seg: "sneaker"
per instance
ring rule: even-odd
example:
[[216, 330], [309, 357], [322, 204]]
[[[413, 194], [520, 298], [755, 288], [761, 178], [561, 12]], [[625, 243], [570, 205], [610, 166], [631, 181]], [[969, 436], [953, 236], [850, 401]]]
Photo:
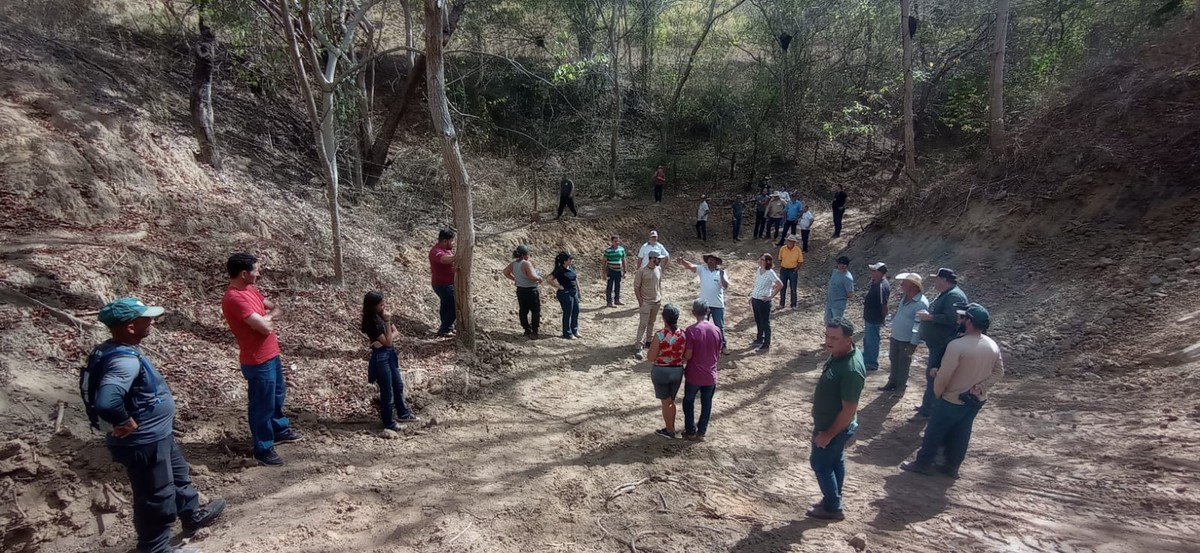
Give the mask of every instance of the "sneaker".
[[572, 333], [573, 337], [576, 339], [581, 339], [581, 335], [578, 333]]
[[959, 472], [957, 468], [952, 468], [944, 464], [940, 464], [933, 467], [934, 471], [942, 475], [952, 478], [959, 478]]
[[416, 422], [420, 421], [420, 418], [414, 414], [410, 412], [410, 413], [397, 417], [397, 421], [402, 422]]
[[910, 462], [905, 462], [900, 465], [900, 469], [907, 471], [925, 475], [934, 475], [933, 467], [930, 464], [920, 463], [916, 461], [912, 461]]
[[704, 442], [706, 437], [702, 434], [689, 434], [685, 433], [683, 437], [685, 440], [695, 442]]
[[567, 340], [574, 339], [574, 336], [570, 334], [565, 334], [561, 337], [564, 339], [569, 339]]
[[842, 510], [832, 511], [827, 510], [824, 506], [819, 504], [815, 507], [806, 512], [806, 516], [817, 519], [839, 521], [844, 520], [844, 514]]
[[403, 432], [403, 427], [399, 424], [394, 421], [393, 422], [383, 427], [385, 430], [389, 430], [397, 432]]
[[455, 332], [452, 330], [441, 330], [437, 332], [436, 336], [440, 338], [452, 337], [455, 336]]
[[225, 499], [217, 498], [212, 500], [206, 505], [196, 510], [189, 517], [183, 517], [182, 525], [184, 532], [190, 534], [200, 529], [211, 525], [222, 513], [226, 505]]
[[675, 432], [667, 430], [666, 428], [655, 430], [655, 434], [661, 437], [668, 439], [676, 439], [677, 435]]
[[298, 442], [304, 440], [303, 436], [296, 432], [292, 428], [288, 428], [276, 435], [274, 441], [280, 444]]
[[276, 453], [274, 448], [254, 453], [254, 458], [264, 465], [269, 466], [280, 466], [284, 465], [284, 460]]

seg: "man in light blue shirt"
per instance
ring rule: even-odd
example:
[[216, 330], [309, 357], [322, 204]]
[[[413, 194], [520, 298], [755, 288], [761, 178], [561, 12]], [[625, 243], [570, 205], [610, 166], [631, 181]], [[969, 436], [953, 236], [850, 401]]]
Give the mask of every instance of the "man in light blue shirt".
[[797, 233], [797, 226], [801, 215], [804, 211], [803, 207], [803, 203], [796, 195], [792, 195], [790, 201], [786, 204], [785, 213], [785, 223], [777, 246], [783, 246], [786, 237]]
[[930, 303], [922, 294], [923, 281], [920, 275], [915, 273], [902, 273], [896, 276], [903, 293], [900, 302], [891, 320], [892, 329], [889, 349], [890, 371], [888, 382], [878, 390], [904, 394], [914, 353], [921, 340], [919, 334], [919, 312], [928, 309]]
[[827, 287], [827, 298], [824, 319], [826, 324], [843, 318], [849, 299], [853, 297], [853, 276], [849, 273], [848, 268], [851, 260], [844, 255], [837, 258], [835, 267]]

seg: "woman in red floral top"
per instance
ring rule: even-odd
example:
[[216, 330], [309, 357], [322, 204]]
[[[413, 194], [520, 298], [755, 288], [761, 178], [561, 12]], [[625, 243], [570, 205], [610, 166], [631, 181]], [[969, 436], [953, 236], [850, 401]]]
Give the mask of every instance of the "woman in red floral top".
[[676, 439], [675, 425], [676, 407], [675, 398], [683, 380], [685, 341], [684, 331], [678, 328], [679, 309], [672, 304], [668, 304], [661, 310], [665, 328], [656, 332], [651, 342], [648, 358], [652, 360], [651, 380], [654, 386], [656, 398], [660, 399], [662, 404], [662, 414], [666, 427], [655, 431], [657, 435], [670, 439]]

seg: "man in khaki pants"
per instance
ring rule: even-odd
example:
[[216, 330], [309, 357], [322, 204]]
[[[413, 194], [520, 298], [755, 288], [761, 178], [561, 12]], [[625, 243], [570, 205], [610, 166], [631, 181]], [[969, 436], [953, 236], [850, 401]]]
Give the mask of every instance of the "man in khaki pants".
[[655, 330], [655, 324], [661, 305], [661, 272], [659, 255], [657, 251], [649, 251], [647, 264], [636, 272], [634, 280], [634, 289], [639, 308], [639, 323], [636, 338], [638, 360], [643, 357], [645, 349], [649, 347], [651, 339]]

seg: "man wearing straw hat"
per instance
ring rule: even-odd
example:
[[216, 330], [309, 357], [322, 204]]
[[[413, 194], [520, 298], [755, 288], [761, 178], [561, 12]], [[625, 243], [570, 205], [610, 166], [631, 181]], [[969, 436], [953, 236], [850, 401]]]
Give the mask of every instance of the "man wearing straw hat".
[[928, 309], [929, 303], [922, 293], [923, 283], [921, 276], [915, 273], [901, 273], [896, 276], [902, 291], [902, 296], [898, 307], [893, 315], [889, 349], [890, 371], [888, 382], [878, 390], [903, 394], [906, 388], [913, 356], [920, 342], [919, 327], [920, 321], [917, 312]]
[[699, 298], [705, 302], [709, 309], [709, 317], [721, 333], [721, 353], [728, 354], [727, 342], [725, 332], [724, 306], [725, 302], [725, 290], [730, 286], [725, 270], [721, 267], [723, 260], [716, 252], [703, 254], [702, 258], [704, 263], [697, 265], [684, 260], [680, 260], [685, 267], [697, 274], [700, 282], [700, 291]]

